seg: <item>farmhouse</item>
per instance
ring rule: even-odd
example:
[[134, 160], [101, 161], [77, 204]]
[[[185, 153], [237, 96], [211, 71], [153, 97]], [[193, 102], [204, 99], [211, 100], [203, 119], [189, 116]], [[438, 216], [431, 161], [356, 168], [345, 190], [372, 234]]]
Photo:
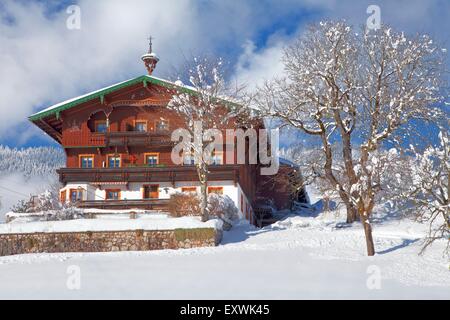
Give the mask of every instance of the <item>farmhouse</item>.
[[[199, 190], [198, 176], [192, 158], [185, 158], [182, 165], [176, 165], [172, 162], [171, 154], [174, 143], [171, 139], [171, 132], [186, 125], [167, 105], [175, 93], [180, 90], [188, 94], [195, 94], [195, 90], [181, 84], [158, 78], [152, 75], [159, 59], [153, 51], [150, 43], [150, 49], [142, 58], [148, 73], [51, 106], [29, 117], [30, 121], [40, 128], [61, 145], [67, 156], [66, 167], [58, 169], [59, 179], [63, 186], [59, 193], [62, 202], [72, 202], [83, 208], [122, 209], [137, 208], [162, 210], [167, 207], [170, 196], [176, 192], [190, 192]], [[271, 183], [269, 178], [260, 176], [258, 164], [226, 164], [225, 153], [213, 154], [213, 164], [209, 167], [208, 192], [224, 194], [230, 197], [244, 217], [254, 223], [258, 206], [271, 198], [280, 209], [289, 207], [294, 199], [290, 187], [291, 179], [276, 179], [277, 183]], [[282, 169], [279, 174], [292, 177], [295, 168], [282, 162]], [[230, 122], [229, 127], [235, 129], [238, 123]], [[265, 128], [262, 120], [256, 124], [261, 128]]]

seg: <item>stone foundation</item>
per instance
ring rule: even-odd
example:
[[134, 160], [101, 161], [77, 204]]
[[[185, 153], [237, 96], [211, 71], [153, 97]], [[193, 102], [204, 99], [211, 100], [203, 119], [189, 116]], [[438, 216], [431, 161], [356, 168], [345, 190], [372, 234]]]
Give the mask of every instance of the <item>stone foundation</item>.
[[35, 253], [90, 252], [134, 251], [143, 251], [165, 249], [173, 249], [216, 246], [220, 243], [222, 236], [222, 231], [211, 228], [193, 229], [157, 230], [107, 231], [50, 233], [6, 234], [0, 234], [0, 256]]

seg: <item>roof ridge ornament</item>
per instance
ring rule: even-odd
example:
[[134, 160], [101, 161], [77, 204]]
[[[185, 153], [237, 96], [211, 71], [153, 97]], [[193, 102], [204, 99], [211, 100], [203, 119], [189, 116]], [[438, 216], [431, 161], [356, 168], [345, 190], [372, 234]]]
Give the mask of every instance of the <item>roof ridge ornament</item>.
[[149, 43], [149, 49], [148, 53], [151, 54], [153, 52], [152, 47], [152, 43], [153, 37], [151, 36], [148, 37]]
[[141, 58], [142, 62], [143, 61], [148, 73], [148, 75], [152, 75], [153, 72], [159, 60], [158, 56], [153, 51], [152, 46], [152, 42], [154, 38], [150, 35], [148, 39], [149, 41], [149, 48], [148, 53], [144, 54]]

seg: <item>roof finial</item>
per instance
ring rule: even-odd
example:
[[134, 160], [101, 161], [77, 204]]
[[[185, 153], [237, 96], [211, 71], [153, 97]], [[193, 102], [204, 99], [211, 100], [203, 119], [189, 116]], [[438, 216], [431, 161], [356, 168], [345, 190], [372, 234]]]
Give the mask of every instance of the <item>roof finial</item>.
[[149, 49], [148, 53], [151, 54], [153, 52], [152, 47], [152, 40], [154, 39], [151, 35], [148, 37], [149, 43]]
[[155, 68], [157, 63], [158, 63], [159, 59], [152, 49], [152, 40], [155, 39], [151, 36], [150, 35], [148, 39], [149, 41], [149, 48], [148, 53], [143, 55], [141, 58], [144, 63], [149, 75], [151, 75], [153, 72]]

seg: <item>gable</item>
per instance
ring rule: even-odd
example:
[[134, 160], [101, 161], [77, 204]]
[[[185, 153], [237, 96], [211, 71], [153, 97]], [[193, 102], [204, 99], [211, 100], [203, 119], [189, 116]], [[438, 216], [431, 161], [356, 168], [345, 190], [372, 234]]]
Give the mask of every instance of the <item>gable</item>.
[[[77, 111], [77, 107], [82, 107], [88, 104], [97, 103], [104, 104], [108, 104], [108, 101], [105, 101], [108, 95], [118, 94], [125, 89], [140, 84], [147, 88], [149, 84], [175, 91], [182, 92], [195, 96], [199, 94], [194, 88], [184, 85], [179, 85], [166, 80], [147, 75], [144, 75], [139, 77], [124, 81], [71, 99], [56, 104], [29, 116], [29, 120], [45, 132], [57, 142], [61, 144], [62, 132], [62, 121], [61, 116], [63, 111]], [[217, 99], [226, 106], [239, 106], [235, 103], [224, 99]], [[137, 101], [119, 101], [123, 104], [132, 103]], [[141, 102], [145, 104], [146, 100]]]
[[58, 114], [63, 111], [73, 108], [81, 104], [97, 99], [103, 100], [106, 95], [113, 93], [121, 89], [141, 83], [145, 86], [150, 83], [168, 88], [176, 89], [187, 92], [187, 93], [196, 94], [195, 90], [186, 87], [182, 87], [168, 81], [156, 78], [148, 75], [144, 75], [139, 77], [118, 83], [96, 91], [91, 92], [81, 96], [67, 100], [49, 107], [41, 111], [30, 116], [29, 120], [33, 122], [50, 116], [54, 116], [59, 117]]

